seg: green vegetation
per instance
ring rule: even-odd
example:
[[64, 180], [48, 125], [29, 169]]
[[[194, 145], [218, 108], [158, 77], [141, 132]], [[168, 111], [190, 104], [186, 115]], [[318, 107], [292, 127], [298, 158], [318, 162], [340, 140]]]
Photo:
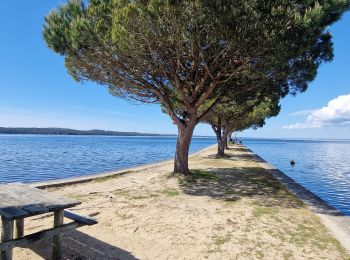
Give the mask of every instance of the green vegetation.
[[151, 194], [141, 195], [137, 195], [129, 196], [128, 198], [132, 200], [136, 200], [145, 199], [157, 197], [160, 195], [152, 193]]
[[228, 148], [228, 142], [233, 132], [242, 131], [248, 128], [252, 128], [255, 129], [264, 125], [266, 119], [276, 115], [280, 112], [279, 97], [275, 96], [274, 98], [269, 97], [258, 97], [254, 100], [245, 101], [244, 103], [231, 101], [216, 106], [210, 116], [208, 116], [205, 122], [210, 124], [216, 135], [218, 144], [218, 149], [217, 156], [224, 156], [225, 148]]
[[125, 174], [132, 172], [133, 171], [125, 171], [118, 173], [105, 176], [101, 177], [98, 177], [91, 180], [91, 181], [96, 182], [102, 182], [114, 179], [116, 179]]
[[258, 218], [264, 215], [276, 215], [274, 214], [278, 213], [278, 208], [276, 207], [255, 207], [253, 211], [253, 213], [254, 217]]
[[293, 259], [293, 253], [289, 251], [285, 252], [284, 251], [283, 256], [285, 260]]
[[169, 188], [162, 190], [159, 192], [167, 196], [171, 197], [180, 195], [180, 192], [177, 190]]
[[192, 179], [197, 180], [218, 180], [219, 178], [212, 172], [200, 170], [192, 170]]
[[54, 10], [45, 19], [43, 36], [49, 48], [64, 57], [68, 73], [76, 80], [81, 82], [89, 80], [108, 87], [110, 93], [115, 96], [143, 103], [159, 103], [178, 128], [178, 138], [175, 155], [174, 172], [185, 174], [190, 174], [188, 166], [188, 151], [195, 126], [211, 114], [216, 105], [229, 100], [244, 102], [258, 96], [279, 97], [305, 91], [310, 81], [315, 78], [319, 64], [333, 59], [332, 39], [328, 29], [329, 25], [338, 20], [349, 5], [349, 0], [318, 1], [314, 0], [284, 0], [252, 1], [172, 0], [71, 0]]
[[222, 236], [217, 235], [213, 237], [213, 241], [214, 245], [219, 246], [220, 246], [228, 242], [232, 239], [232, 235], [228, 233], [226, 235]]
[[219, 179], [213, 172], [201, 170], [192, 170], [190, 175], [188, 176], [184, 176], [184, 177], [179, 179], [179, 184], [183, 186], [190, 186], [198, 182], [203, 182], [218, 181]]
[[120, 197], [124, 197], [129, 200], [141, 200], [145, 199], [156, 198], [162, 195], [164, 195], [170, 197], [177, 196], [181, 194], [179, 190], [174, 189], [170, 188], [165, 188], [167, 189], [159, 190], [154, 192], [142, 194], [132, 194], [131, 191], [128, 191], [116, 192], [115, 195]]

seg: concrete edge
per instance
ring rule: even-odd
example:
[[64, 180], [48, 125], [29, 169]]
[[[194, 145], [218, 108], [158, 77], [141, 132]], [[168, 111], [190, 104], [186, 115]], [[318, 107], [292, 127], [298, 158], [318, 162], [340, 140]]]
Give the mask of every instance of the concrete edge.
[[284, 173], [275, 167], [270, 164], [247, 147], [241, 146], [252, 154], [254, 158], [258, 161], [260, 166], [266, 170], [294, 195], [302, 201], [319, 217], [321, 221], [328, 229], [331, 233], [350, 254], [350, 217], [345, 215], [341, 212], [333, 207], [325, 201], [312, 192], [296, 182]]
[[[89, 182], [98, 179], [119, 176], [130, 172], [139, 171], [150, 168], [161, 166], [168, 164], [173, 163], [173, 158], [168, 160], [160, 161], [161, 162], [150, 163], [132, 167], [124, 168], [119, 170], [115, 170], [101, 173], [90, 175], [78, 177], [59, 179], [42, 182], [35, 182], [28, 184], [29, 186], [42, 189], [65, 186], [70, 185], [79, 184]], [[207, 147], [202, 149], [189, 155], [189, 158], [196, 156], [204, 152], [213, 148], [216, 144]]]

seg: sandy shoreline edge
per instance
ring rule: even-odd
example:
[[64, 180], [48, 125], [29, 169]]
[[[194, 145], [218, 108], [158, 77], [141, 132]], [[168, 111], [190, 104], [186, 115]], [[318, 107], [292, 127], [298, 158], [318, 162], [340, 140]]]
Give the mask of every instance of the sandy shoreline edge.
[[[151, 168], [168, 164], [173, 163], [173, 157], [172, 159], [164, 160], [151, 163], [142, 164], [142, 165], [135, 166], [124, 168], [117, 170], [113, 170], [105, 172], [94, 174], [84, 176], [68, 178], [58, 179], [40, 182], [36, 182], [30, 183], [27, 185], [34, 187], [43, 189], [46, 188], [59, 187], [68, 185], [72, 185], [91, 181], [95, 179], [110, 177], [118, 175], [122, 175], [134, 171], [139, 171], [145, 169]], [[209, 146], [200, 150], [189, 155], [189, 158], [193, 157], [206, 151], [211, 149], [217, 145], [215, 144], [210, 146]]]
[[[294, 195], [304, 202], [321, 220], [324, 225], [330, 230], [333, 235], [342, 245], [350, 253], [350, 217], [345, 215], [309, 190], [296, 182], [281, 171], [267, 162], [262, 158], [243, 145], [242, 148], [246, 149], [255, 159], [259, 161], [259, 165], [264, 169], [268, 171], [284, 186]], [[54, 180], [43, 182], [36, 182], [28, 185], [39, 188], [47, 188], [60, 187], [89, 182], [101, 178], [111, 177], [145, 169], [166, 165], [173, 163], [173, 159], [159, 161], [161, 162], [150, 163], [138, 166], [120, 169], [121, 170], [112, 171], [91, 175], [79, 177]], [[217, 146], [215, 144], [191, 154], [190, 157], [193, 157], [212, 149]]]

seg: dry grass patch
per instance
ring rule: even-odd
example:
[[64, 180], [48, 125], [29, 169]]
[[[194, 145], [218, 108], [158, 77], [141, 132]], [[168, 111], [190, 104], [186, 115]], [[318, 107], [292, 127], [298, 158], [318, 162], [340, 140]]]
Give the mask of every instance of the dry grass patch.
[[163, 194], [169, 197], [177, 196], [180, 195], [180, 191], [175, 189], [170, 188], [166, 188], [166, 189], [159, 191], [159, 193]]

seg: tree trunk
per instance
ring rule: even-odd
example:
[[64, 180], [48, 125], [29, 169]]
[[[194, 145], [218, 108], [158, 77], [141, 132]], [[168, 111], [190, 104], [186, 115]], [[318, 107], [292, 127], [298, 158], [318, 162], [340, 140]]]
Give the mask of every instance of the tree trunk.
[[228, 149], [228, 137], [227, 133], [224, 132], [224, 134], [222, 138], [224, 143], [224, 149]]
[[186, 126], [178, 126], [178, 136], [177, 140], [175, 157], [174, 164], [174, 173], [180, 173], [186, 175], [190, 174], [188, 166], [188, 159], [189, 149], [194, 129], [196, 124], [194, 123], [190, 123]]
[[225, 137], [226, 141], [226, 145], [225, 149], [228, 149], [228, 143], [229, 145], [231, 138], [232, 140], [232, 132], [228, 132], [226, 135], [226, 139]]
[[225, 143], [223, 138], [222, 129], [221, 119], [222, 118], [218, 117], [218, 124], [216, 125], [211, 125], [214, 132], [216, 136], [218, 145], [217, 155], [219, 156], [223, 156], [224, 154], [225, 147]]
[[220, 156], [224, 156], [225, 152], [224, 154], [225, 150], [225, 138], [224, 136], [220, 136], [222, 137], [218, 138], [218, 150], [217, 155]]

